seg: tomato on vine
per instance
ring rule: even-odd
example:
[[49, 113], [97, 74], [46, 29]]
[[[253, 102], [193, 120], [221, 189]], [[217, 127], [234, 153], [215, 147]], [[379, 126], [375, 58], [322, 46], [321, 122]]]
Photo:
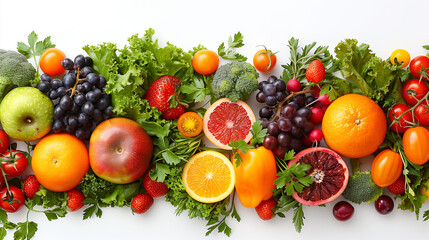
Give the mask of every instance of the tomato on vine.
[[422, 79], [428, 80], [429, 70], [428, 72], [429, 64], [429, 58], [425, 56], [417, 56], [411, 60], [409, 68], [413, 76], [420, 79], [422, 72], [424, 73], [422, 77]]
[[208, 75], [213, 73], [217, 70], [219, 63], [219, 58], [217, 54], [214, 51], [205, 49], [204, 50], [200, 50], [194, 54], [193, 58], [192, 59], [192, 65], [195, 71], [200, 74], [204, 75]]
[[410, 109], [407, 105], [403, 104], [395, 104], [389, 111], [388, 116], [390, 124], [391, 122], [390, 129], [393, 131], [399, 133], [404, 133], [407, 129], [407, 128], [411, 127], [411, 122], [413, 122], [413, 119], [411, 111], [409, 111]]
[[253, 64], [256, 69], [261, 72], [267, 72], [271, 70], [275, 67], [277, 60], [276, 53], [274, 53], [270, 50], [269, 50], [265, 48], [256, 52], [253, 59]]
[[40, 67], [44, 73], [45, 73], [51, 76], [55, 76], [61, 74], [65, 71], [61, 63], [64, 58], [66, 58], [66, 57], [65, 53], [60, 50], [56, 48], [50, 48], [46, 50], [45, 50], [41, 56], [39, 61]]
[[5, 151], [9, 149], [10, 141], [9, 137], [4, 130], [0, 129], [0, 153], [4, 153]]
[[404, 84], [402, 91], [402, 94], [404, 98], [407, 103], [413, 106], [420, 100], [425, 97], [428, 92], [429, 92], [429, 88], [425, 81], [424, 81], [417, 79], [413, 79], [408, 81]]
[[[406, 50], [402, 49], [397, 49], [393, 51], [390, 57], [390, 60], [393, 65], [397, 65], [396, 64], [397, 61], [397, 63], [401, 64], [401, 68], [403, 68], [407, 67], [410, 61], [410, 55]], [[396, 59], [396, 63], [395, 60], [395, 58]]]
[[25, 155], [21, 152], [16, 150], [12, 150], [4, 153], [3, 153], [1, 158], [3, 170], [7, 177], [15, 177], [19, 176], [26, 170], [27, 164], [27, 159]]
[[12, 213], [18, 211], [25, 203], [25, 198], [23, 193], [20, 188], [19, 188], [15, 186], [9, 186], [9, 191], [7, 187], [2, 188], [0, 192], [0, 207], [6, 211]]
[[429, 107], [425, 100], [423, 102], [418, 105], [414, 110], [414, 115], [421, 126], [429, 126]]

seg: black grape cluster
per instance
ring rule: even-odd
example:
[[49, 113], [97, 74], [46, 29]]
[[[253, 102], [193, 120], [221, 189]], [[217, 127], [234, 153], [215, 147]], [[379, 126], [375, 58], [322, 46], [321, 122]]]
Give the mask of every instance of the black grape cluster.
[[263, 141], [263, 146], [268, 149], [272, 150], [277, 157], [282, 158], [291, 148], [297, 152], [305, 148], [305, 141], [304, 137], [314, 129], [314, 125], [310, 119], [312, 113], [310, 108], [316, 100], [311, 94], [301, 94], [289, 96], [291, 94], [287, 89], [285, 81], [274, 76], [270, 76], [267, 80], [259, 83], [259, 91], [256, 96], [256, 101], [267, 104], [259, 110], [259, 114], [262, 126], [267, 129], [268, 134]]
[[65, 132], [73, 134], [78, 138], [82, 140], [88, 140], [91, 135], [93, 127], [105, 120], [109, 119], [112, 115], [113, 108], [111, 102], [111, 96], [105, 93], [104, 89], [106, 85], [106, 80], [104, 76], [94, 73], [92, 67], [92, 58], [79, 55], [73, 61], [69, 57], [62, 60], [62, 65], [68, 72], [63, 76], [62, 80], [57, 78], [52, 79], [49, 75], [43, 73], [40, 77], [41, 81], [38, 86], [38, 89], [47, 95], [54, 102], [54, 121], [52, 127], [52, 131], [56, 133]]

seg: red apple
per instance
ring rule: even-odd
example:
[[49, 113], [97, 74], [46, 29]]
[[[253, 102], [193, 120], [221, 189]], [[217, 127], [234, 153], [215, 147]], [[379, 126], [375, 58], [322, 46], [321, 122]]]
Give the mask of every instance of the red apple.
[[142, 176], [148, 168], [150, 164], [153, 152], [153, 145], [152, 140], [143, 128], [139, 124], [132, 120], [124, 118], [113, 118], [103, 122], [96, 127], [92, 134], [90, 139], [89, 150], [90, 164], [92, 169], [96, 175], [112, 183], [123, 184], [129, 183], [135, 181]]

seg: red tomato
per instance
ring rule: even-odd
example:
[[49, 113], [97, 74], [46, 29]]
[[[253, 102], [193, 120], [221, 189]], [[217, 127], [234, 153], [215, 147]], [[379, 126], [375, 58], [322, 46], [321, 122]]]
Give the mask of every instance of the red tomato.
[[404, 85], [402, 90], [402, 94], [404, 98], [407, 103], [413, 106], [420, 100], [429, 92], [429, 88], [425, 82], [418, 79], [414, 79], [407, 81]]
[[10, 143], [9, 137], [5, 132], [5, 131], [0, 129], [0, 153], [4, 153], [7, 149], [8, 150]]
[[65, 71], [61, 63], [64, 58], [66, 58], [66, 55], [60, 50], [56, 48], [50, 48], [46, 50], [45, 50], [42, 55], [41, 55], [39, 64], [43, 72], [51, 76], [55, 76], [61, 74]]
[[[13, 150], [12, 151], [8, 151], [3, 154], [2, 161], [3, 159], [2, 165], [3, 169], [6, 174], [7, 177], [15, 177], [19, 176], [26, 170], [27, 164], [27, 159], [23, 153], [19, 151]], [[11, 162], [5, 162], [5, 160], [9, 161]]]
[[371, 169], [371, 175], [373, 180], [375, 184], [381, 187], [385, 187], [390, 185], [394, 183], [400, 176], [402, 172], [403, 164], [400, 154], [388, 149], [381, 152], [374, 158]]
[[192, 64], [195, 71], [200, 74], [204, 75], [208, 75], [213, 73], [217, 70], [219, 63], [219, 58], [217, 54], [214, 51], [205, 49], [199, 51], [195, 53], [192, 59]]
[[425, 100], [422, 103], [417, 106], [414, 110], [414, 115], [417, 119], [420, 125], [425, 126], [429, 126], [429, 107]]
[[12, 213], [17, 211], [23, 206], [25, 202], [25, 198], [23, 192], [19, 188], [14, 186], [10, 186], [8, 192], [7, 187], [2, 188], [0, 192], [0, 207], [4, 209], [6, 211]]
[[423, 127], [415, 127], [407, 129], [404, 134], [402, 140], [405, 154], [410, 161], [416, 164], [421, 165], [425, 164], [429, 159], [429, 150], [428, 146], [429, 140], [429, 131]]
[[276, 54], [271, 51], [272, 50], [263, 49], [258, 51], [257, 51], [254, 56], [253, 61], [254, 66], [258, 71], [263, 72], [267, 72], [273, 69], [276, 64], [277, 60]]
[[[427, 69], [429, 68], [429, 58], [425, 56], [417, 56], [411, 60], [409, 68], [413, 76], [420, 79], [421, 73], [423, 69]], [[426, 70], [426, 74], [429, 74], [429, 71], [427, 70]], [[426, 80], [428, 79], [426, 78], [422, 78]]]
[[406, 111], [410, 109], [409, 107], [404, 104], [395, 104], [389, 111], [389, 115], [388, 117], [391, 124], [390, 127], [392, 130], [398, 133], [403, 133], [405, 132], [407, 128], [411, 127], [411, 125], [407, 122], [412, 122], [413, 120], [411, 111], [409, 111], [403, 115], [400, 119], [396, 119]]

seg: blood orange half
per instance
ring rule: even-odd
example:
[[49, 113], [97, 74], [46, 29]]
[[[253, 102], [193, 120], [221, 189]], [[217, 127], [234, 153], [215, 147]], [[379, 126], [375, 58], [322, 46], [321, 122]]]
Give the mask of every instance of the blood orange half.
[[295, 192], [292, 197], [299, 202], [306, 205], [319, 205], [328, 203], [334, 200], [340, 196], [347, 186], [349, 175], [348, 169], [344, 161], [337, 153], [330, 149], [321, 147], [315, 147], [306, 149], [298, 153], [293, 160], [288, 163], [289, 168], [294, 163], [299, 163], [310, 164], [311, 168], [306, 173], [313, 179], [313, 183], [309, 186], [304, 188], [302, 192], [300, 193]]
[[250, 107], [244, 101], [231, 102], [226, 97], [218, 100], [209, 107], [206, 112], [203, 119], [203, 129], [206, 136], [213, 144], [220, 148], [228, 150], [232, 149], [227, 145], [231, 141], [236, 141], [241, 139], [247, 142], [253, 137], [250, 131], [251, 128], [256, 119], [254, 114]]

